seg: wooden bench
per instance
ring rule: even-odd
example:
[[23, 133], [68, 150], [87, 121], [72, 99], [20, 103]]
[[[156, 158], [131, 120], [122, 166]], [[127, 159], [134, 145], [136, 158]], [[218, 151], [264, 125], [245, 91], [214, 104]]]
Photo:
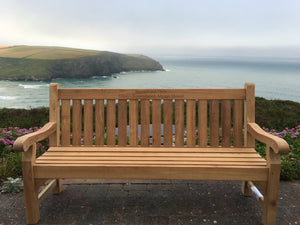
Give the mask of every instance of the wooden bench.
[[[250, 196], [253, 183], [263, 191], [265, 197], [259, 197], [263, 204], [263, 224], [275, 224], [280, 173], [280, 154], [289, 152], [289, 146], [284, 140], [263, 131], [255, 122], [255, 105], [254, 84], [247, 83], [244, 88], [236, 89], [60, 89], [58, 84], [51, 83], [50, 92], [49, 122], [37, 132], [18, 138], [14, 145], [14, 150], [23, 152], [22, 162], [27, 224], [35, 224], [40, 220], [39, 203], [52, 188], [54, 193], [59, 193], [62, 189], [61, 179], [69, 178], [148, 179], [226, 180], [242, 180], [242, 193], [246, 196]], [[49, 137], [50, 147], [48, 151], [36, 159], [36, 143]], [[255, 139], [266, 143], [267, 160], [263, 159], [255, 150]], [[39, 194], [38, 190], [48, 179], [53, 179]], [[149, 127], [152, 123], [152, 138], [149, 137]], [[141, 136], [138, 138], [138, 127], [141, 123]], [[126, 130], [129, 123], [129, 143]], [[175, 123], [175, 136], [171, 129]], [[161, 123], [165, 127], [161, 135]], [[118, 134], [116, 143], [116, 127], [118, 127]]]

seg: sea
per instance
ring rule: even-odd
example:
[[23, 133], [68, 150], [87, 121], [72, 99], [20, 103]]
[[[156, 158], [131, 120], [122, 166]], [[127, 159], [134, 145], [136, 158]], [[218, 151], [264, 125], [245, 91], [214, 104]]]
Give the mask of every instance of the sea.
[[173, 57], [160, 57], [156, 58], [164, 67], [165, 71], [140, 71], [124, 72], [107, 76], [94, 76], [88, 79], [56, 79], [48, 82], [28, 81], [0, 81], [0, 108], [24, 108], [26, 109], [44, 107], [49, 105], [49, 84], [52, 82], [59, 83], [61, 88], [243, 88], [245, 82], [251, 82], [255, 83], [256, 91], [256, 95], [268, 99], [293, 100], [291, 101], [300, 102], [300, 58], [265, 58], [253, 57], [249, 58], [211, 57], [195, 57], [191, 58]]

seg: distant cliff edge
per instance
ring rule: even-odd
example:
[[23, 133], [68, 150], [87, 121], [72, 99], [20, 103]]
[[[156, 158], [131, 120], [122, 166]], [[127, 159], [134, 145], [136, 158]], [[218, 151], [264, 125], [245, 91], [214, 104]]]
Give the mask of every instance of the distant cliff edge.
[[16, 80], [39, 81], [49, 81], [56, 78], [87, 78], [95, 76], [109, 76], [115, 73], [134, 71], [152, 71], [163, 70], [162, 64], [146, 56], [133, 54], [121, 54], [112, 52], [91, 50], [57, 47], [33, 46], [0, 46], [0, 80]]

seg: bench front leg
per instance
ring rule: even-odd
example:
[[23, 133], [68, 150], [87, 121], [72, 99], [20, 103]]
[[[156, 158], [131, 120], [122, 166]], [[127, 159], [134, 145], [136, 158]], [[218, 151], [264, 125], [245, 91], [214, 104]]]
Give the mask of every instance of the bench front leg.
[[266, 192], [264, 196], [263, 214], [263, 218], [262, 221], [264, 225], [275, 225], [276, 223], [277, 208], [278, 202], [278, 197], [280, 178], [281, 163], [279, 154], [274, 153], [273, 149], [271, 148], [267, 145], [266, 148], [267, 157], [267, 161], [269, 169], [268, 181], [267, 182]]
[[36, 146], [34, 143], [29, 149], [29, 150], [23, 153], [22, 160], [23, 181], [24, 185], [24, 194], [25, 202], [26, 218], [27, 224], [35, 224], [39, 221], [40, 217], [39, 207], [38, 192], [37, 188], [36, 188], [34, 175], [33, 170], [33, 164], [35, 160], [36, 150]]

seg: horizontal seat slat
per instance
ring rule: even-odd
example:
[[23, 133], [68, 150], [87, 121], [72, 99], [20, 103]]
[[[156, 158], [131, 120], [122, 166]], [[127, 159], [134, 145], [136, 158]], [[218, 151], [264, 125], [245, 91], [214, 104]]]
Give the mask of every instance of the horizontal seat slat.
[[119, 157], [200, 157], [205, 158], [209, 157], [216, 158], [222, 157], [227, 158], [225, 157], [236, 158], [262, 158], [256, 153], [211, 153], [207, 152], [201, 153], [172, 153], [174, 152], [164, 153], [159, 152], [157, 153], [151, 153], [145, 152], [141, 153], [137, 152], [132, 153], [124, 152], [70, 152], [48, 152], [43, 154], [42, 158], [47, 157], [100, 157], [104, 156]]
[[49, 178], [53, 177], [58, 178], [70, 178], [74, 179], [83, 177], [87, 179], [103, 179], [107, 178], [112, 179], [187, 179], [194, 180], [192, 179], [203, 180], [243, 180], [266, 181], [268, 176], [268, 168], [264, 166], [241, 166], [229, 165], [227, 166], [223, 165], [219, 166], [215, 165], [170, 165], [166, 164], [158, 165], [136, 165], [138, 164], [130, 165], [131, 164], [120, 165], [106, 164], [108, 165], [85, 164], [59, 164], [39, 164], [33, 165], [34, 174], [36, 178]]
[[151, 147], [104, 147], [86, 147], [80, 146], [82, 147], [78, 147], [72, 146], [74, 147], [50, 147], [48, 151], [46, 152], [164, 152], [162, 153], [169, 152], [182, 152], [186, 153], [195, 152], [201, 152], [199, 153], [206, 152], [215, 153], [215, 152], [219, 153], [224, 152], [234, 152], [243, 153], [252, 152], [257, 153], [257, 151], [253, 148], [243, 148], [245, 147], [237, 148], [213, 148], [209, 147], [205, 148], [200, 147], [198, 148], [189, 148], [185, 147], [181, 148]]
[[43, 164], [64, 164], [68, 165], [77, 164], [83, 164], [81, 165], [87, 164], [104, 165], [102, 166], [109, 165], [129, 165], [134, 166], [143, 165], [147, 166], [164, 165], [193, 165], [202, 166], [200, 165], [207, 166], [205, 165], [212, 166], [234, 166], [248, 166], [250, 167], [255, 166], [259, 166], [264, 167], [267, 165], [263, 162], [222, 162], [212, 161], [206, 162], [188, 161], [190, 162], [184, 161], [180, 162], [176, 161], [166, 161], [168, 160], [162, 161], [140, 161], [142, 160], [136, 161], [84, 161], [64, 161], [54, 160], [52, 161], [42, 161], [38, 162], [38, 165]]
[[233, 89], [58, 89], [58, 98], [61, 99], [153, 99], [192, 99], [203, 99], [207, 100], [214, 99], [245, 99], [246, 95], [245, 93], [245, 89], [237, 89], [231, 88]]
[[164, 165], [196, 165], [209, 166], [213, 165], [218, 166], [259, 166], [266, 167], [266, 160], [261, 157], [254, 149], [250, 148], [181, 148], [173, 148], [170, 150], [164, 150], [160, 148], [150, 147], [143, 148], [141, 147], [100, 147], [59, 147], [55, 148], [51, 148], [36, 160], [36, 164], [84, 164], [107, 165], [143, 165], [147, 166]]
[[178, 162], [185, 161], [192, 161], [197, 162], [206, 161], [210, 162], [219, 161], [224, 162], [222, 161], [227, 161], [232, 162], [236, 161], [240, 162], [245, 161], [261, 162], [265, 163], [264, 159], [258, 158], [241, 158], [243, 157], [237, 158], [215, 158], [211, 157], [207, 158], [203, 157], [204, 158], [198, 157], [136, 157], [119, 157], [87, 157], [53, 157], [49, 156], [41, 158], [40, 158], [36, 160], [37, 162], [38, 163], [42, 161], [54, 160], [61, 161], [98, 161], [96, 160], [103, 161], [109, 160], [114, 161], [174, 161]]

